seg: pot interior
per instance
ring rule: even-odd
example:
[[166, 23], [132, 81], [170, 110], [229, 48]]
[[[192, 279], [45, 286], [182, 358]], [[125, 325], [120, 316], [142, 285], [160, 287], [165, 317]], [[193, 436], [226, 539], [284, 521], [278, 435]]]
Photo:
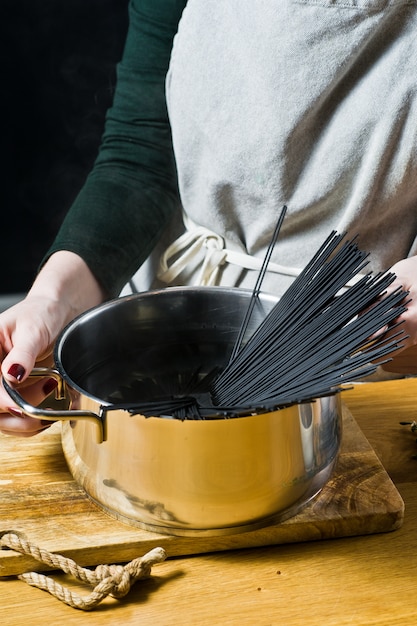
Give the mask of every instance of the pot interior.
[[[105, 404], [125, 404], [148, 401], [156, 398], [187, 395], [193, 392], [206, 393], [211, 378], [227, 364], [250, 300], [251, 292], [246, 290], [218, 288], [171, 288], [164, 290], [130, 296], [102, 305], [75, 321], [66, 329], [57, 342], [55, 358], [58, 367], [70, 386]], [[262, 294], [253, 311], [247, 333], [248, 338], [277, 301], [276, 297]]]

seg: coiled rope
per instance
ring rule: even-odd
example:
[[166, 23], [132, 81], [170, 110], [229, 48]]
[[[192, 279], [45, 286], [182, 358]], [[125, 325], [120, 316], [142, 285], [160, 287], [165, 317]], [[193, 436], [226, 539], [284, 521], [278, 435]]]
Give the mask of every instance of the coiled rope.
[[141, 557], [135, 559], [124, 565], [99, 565], [93, 570], [81, 567], [73, 560], [64, 556], [52, 553], [33, 544], [25, 539], [20, 533], [13, 531], [6, 531], [0, 534], [0, 549], [8, 548], [23, 554], [31, 556], [40, 562], [56, 570], [58, 569], [84, 583], [94, 586], [93, 590], [88, 596], [83, 597], [60, 584], [48, 576], [34, 572], [20, 574], [16, 577], [30, 585], [46, 591], [62, 602], [74, 608], [86, 611], [91, 611], [108, 596], [119, 599], [126, 595], [136, 581], [150, 576], [152, 566], [165, 560], [167, 555], [162, 548], [156, 547]]

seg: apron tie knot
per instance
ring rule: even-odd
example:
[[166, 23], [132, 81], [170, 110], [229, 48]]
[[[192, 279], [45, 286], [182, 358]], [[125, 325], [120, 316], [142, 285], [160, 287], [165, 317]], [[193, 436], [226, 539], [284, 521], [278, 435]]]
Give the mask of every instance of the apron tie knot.
[[215, 285], [218, 273], [220, 268], [226, 261], [227, 253], [224, 240], [221, 236], [206, 228], [201, 226], [197, 226], [191, 230], [188, 230], [171, 244], [161, 257], [158, 274], [158, 278], [164, 282], [169, 283], [173, 282], [184, 269], [195, 260], [203, 252], [204, 256], [199, 277], [197, 281], [199, 285], [206, 286], [210, 286]]

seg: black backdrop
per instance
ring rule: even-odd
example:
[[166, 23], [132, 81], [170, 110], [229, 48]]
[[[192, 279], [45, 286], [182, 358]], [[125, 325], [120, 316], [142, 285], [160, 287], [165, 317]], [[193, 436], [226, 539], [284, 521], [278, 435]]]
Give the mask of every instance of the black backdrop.
[[0, 190], [1, 225], [0, 230], [0, 294], [23, 292], [31, 285], [38, 264], [53, 238], [64, 215], [87, 175], [95, 158], [103, 127], [105, 112], [111, 103], [115, 82], [115, 66], [121, 56], [127, 27], [127, 0], [2, 0], [0, 8], [0, 52], [1, 74], [0, 109], [0, 146], [2, 152]]

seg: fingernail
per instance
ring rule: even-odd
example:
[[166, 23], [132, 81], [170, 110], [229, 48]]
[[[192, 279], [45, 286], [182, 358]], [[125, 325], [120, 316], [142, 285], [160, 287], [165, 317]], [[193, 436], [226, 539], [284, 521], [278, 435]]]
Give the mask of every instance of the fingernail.
[[8, 374], [13, 377], [19, 382], [22, 380], [25, 374], [25, 370], [23, 366], [19, 364], [12, 364], [8, 371]]
[[47, 380], [43, 386], [43, 392], [46, 396], [50, 394], [53, 390], [55, 390], [58, 385], [58, 382], [53, 378], [51, 378]]
[[22, 417], [23, 415], [22, 411], [14, 407], [8, 407], [7, 410], [11, 415], [18, 417]]

